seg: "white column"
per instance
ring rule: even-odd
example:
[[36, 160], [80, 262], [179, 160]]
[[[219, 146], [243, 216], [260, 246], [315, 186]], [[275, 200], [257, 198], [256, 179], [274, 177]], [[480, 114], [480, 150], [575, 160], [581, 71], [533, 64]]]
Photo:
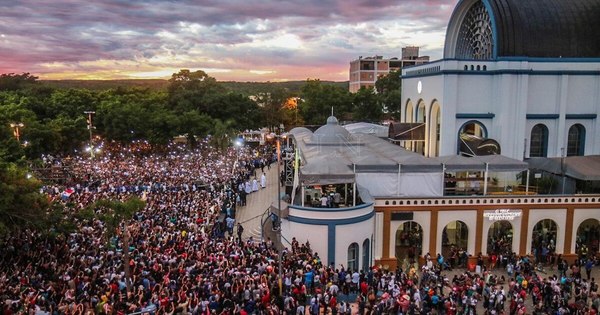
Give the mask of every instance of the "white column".
[[527, 171], [526, 182], [526, 196], [528, 196], [529, 188], [530, 172], [529, 168]]
[[483, 194], [484, 196], [487, 195], [488, 176], [489, 167], [489, 163], [485, 163], [484, 183], [484, 192]]
[[398, 164], [398, 168], [397, 183], [397, 197], [401, 196], [400, 195], [401, 173], [401, 164]]

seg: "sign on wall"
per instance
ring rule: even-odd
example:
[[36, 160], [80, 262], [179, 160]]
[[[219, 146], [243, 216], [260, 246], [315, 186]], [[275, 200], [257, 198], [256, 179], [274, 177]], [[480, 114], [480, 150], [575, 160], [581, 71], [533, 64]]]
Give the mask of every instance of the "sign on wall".
[[513, 221], [514, 219], [522, 216], [522, 210], [518, 209], [498, 209], [491, 211], [487, 211], [483, 213], [484, 218], [488, 218], [489, 221], [502, 221], [504, 220], [509, 221]]
[[414, 214], [413, 216], [413, 212], [395, 212], [391, 214], [391, 220], [394, 221], [409, 221], [413, 220]]

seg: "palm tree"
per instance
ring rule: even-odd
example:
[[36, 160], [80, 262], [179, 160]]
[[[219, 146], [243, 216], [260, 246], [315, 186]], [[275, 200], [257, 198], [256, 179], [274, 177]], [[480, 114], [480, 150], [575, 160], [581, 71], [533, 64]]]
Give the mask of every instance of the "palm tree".
[[231, 143], [231, 138], [235, 136], [236, 133], [234, 129], [234, 121], [230, 119], [224, 122], [218, 119], [215, 119], [215, 124], [213, 129], [213, 133], [211, 139], [211, 145], [218, 149], [221, 153], [222, 152], [227, 149]]
[[[123, 237], [123, 252], [125, 279], [128, 294], [131, 290], [131, 285], [132, 281], [131, 276], [131, 272], [129, 266], [129, 239], [128, 222], [133, 216], [137, 212], [141, 210], [145, 207], [146, 203], [136, 196], [124, 201], [116, 200], [111, 200], [101, 199], [88, 207], [92, 209], [100, 209], [105, 211], [101, 211], [97, 218], [105, 223], [105, 237], [109, 240], [111, 236], [121, 234]], [[121, 233], [119, 228], [122, 223], [124, 227]]]

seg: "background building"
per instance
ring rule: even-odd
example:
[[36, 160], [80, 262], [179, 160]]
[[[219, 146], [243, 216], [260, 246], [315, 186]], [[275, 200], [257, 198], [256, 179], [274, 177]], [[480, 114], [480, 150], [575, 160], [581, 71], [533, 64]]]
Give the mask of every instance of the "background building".
[[514, 158], [575, 156], [600, 154], [600, 131], [597, 120], [600, 110], [600, 39], [597, 35], [600, 30], [598, 15], [590, 12], [600, 12], [600, 2], [587, 0], [562, 1], [478, 0], [462, 0], [456, 6], [447, 29], [444, 54], [444, 59], [427, 64], [404, 68], [402, 72], [402, 121], [409, 123], [425, 123], [425, 138], [422, 146], [407, 141], [404, 145], [427, 156], [458, 154], [464, 134], [482, 138], [491, 138], [499, 143], [502, 155]]
[[353, 93], [357, 92], [362, 87], [374, 87], [376, 82], [379, 77], [387, 74], [391, 71], [395, 71], [407, 66], [411, 66], [423, 64], [429, 62], [429, 56], [419, 56], [419, 47], [411, 46], [402, 48], [402, 57], [399, 59], [395, 57], [389, 59], [385, 59], [381, 56], [376, 56], [363, 58], [362, 56], [358, 59], [350, 62], [349, 90]]

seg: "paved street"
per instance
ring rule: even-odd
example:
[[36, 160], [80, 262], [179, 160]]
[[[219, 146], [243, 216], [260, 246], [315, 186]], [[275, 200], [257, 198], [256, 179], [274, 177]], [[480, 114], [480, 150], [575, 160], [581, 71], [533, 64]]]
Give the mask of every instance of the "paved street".
[[[269, 170], [266, 166], [264, 170], [267, 177], [267, 181], [266, 188], [262, 189], [247, 196], [247, 204], [243, 207], [239, 207], [236, 213], [236, 222], [241, 223], [244, 228], [243, 239], [246, 239], [252, 237], [256, 240], [261, 240], [261, 220], [268, 220], [268, 215], [267, 210], [273, 202], [277, 200], [277, 191], [279, 183], [279, 177], [277, 173], [277, 166], [274, 162]], [[256, 175], [257, 179], [260, 183], [261, 170], [257, 168]], [[267, 224], [266, 227], [271, 226]]]

